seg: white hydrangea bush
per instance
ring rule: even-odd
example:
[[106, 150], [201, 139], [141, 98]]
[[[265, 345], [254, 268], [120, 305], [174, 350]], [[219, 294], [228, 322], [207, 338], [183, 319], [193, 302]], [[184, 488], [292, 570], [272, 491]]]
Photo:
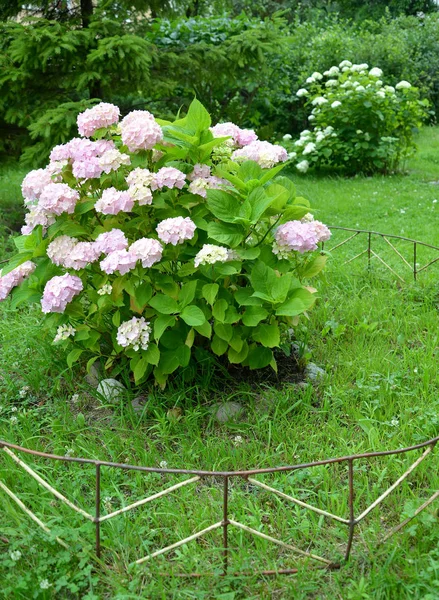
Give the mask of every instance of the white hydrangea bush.
[[303, 88], [298, 90], [297, 95], [310, 110], [309, 119], [309, 128], [301, 132], [299, 139], [294, 141], [282, 140], [289, 151], [289, 157], [295, 161], [297, 170], [304, 173], [311, 168], [336, 170], [348, 174], [381, 172], [385, 173], [394, 171], [415, 151], [414, 135], [426, 116], [428, 104], [426, 100], [420, 100], [418, 90], [406, 81], [400, 81], [396, 86], [385, 85], [383, 71], [377, 67], [370, 68], [366, 63], [354, 64], [346, 60], [321, 74], [316, 72], [307, 78]]
[[18, 252], [0, 273], [0, 301], [8, 299], [14, 308], [24, 301], [37, 303], [41, 308], [45, 330], [55, 343], [70, 348], [67, 359], [69, 367], [79, 360], [89, 367], [99, 358], [110, 376], [129, 366], [137, 385], [150, 378], [163, 387], [171, 374], [203, 359], [209, 354], [254, 369], [277, 365], [273, 351], [281, 346], [284, 333], [315, 304], [315, 289], [306, 283], [323, 269], [326, 257], [318, 251], [318, 244], [331, 236], [327, 227], [312, 218], [307, 200], [296, 197], [293, 182], [280, 174], [289, 159], [284, 147], [259, 140], [254, 131], [242, 129], [230, 122], [212, 126], [208, 112], [195, 99], [185, 117], [172, 122], [160, 121], [147, 111], [134, 111], [122, 118], [118, 107], [103, 102], [78, 116], [79, 137], [53, 149], [48, 167], [30, 172], [23, 181], [22, 190], [27, 211], [21, 237], [14, 238]]

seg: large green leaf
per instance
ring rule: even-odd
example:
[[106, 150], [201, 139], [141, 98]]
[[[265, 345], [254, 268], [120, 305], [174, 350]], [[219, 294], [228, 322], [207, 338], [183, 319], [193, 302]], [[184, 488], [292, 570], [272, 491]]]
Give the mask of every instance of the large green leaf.
[[159, 340], [167, 328], [174, 326], [176, 319], [174, 316], [168, 315], [159, 315], [154, 322], [154, 339]]
[[316, 296], [304, 288], [300, 288], [293, 291], [285, 302], [277, 308], [276, 313], [277, 316], [296, 316], [301, 314], [313, 306], [316, 300]]
[[254, 340], [260, 343], [264, 346], [269, 348], [278, 347], [280, 342], [280, 333], [279, 328], [277, 324], [261, 324], [253, 331], [252, 336]]
[[185, 307], [181, 313], [181, 318], [185, 321], [187, 325], [192, 326], [201, 326], [207, 320], [202, 310], [198, 307], [194, 305], [190, 305]]
[[207, 191], [207, 205], [215, 217], [227, 223], [236, 223], [236, 216], [240, 214], [241, 203], [231, 194], [222, 190], [212, 189]]
[[271, 205], [274, 202], [275, 198], [268, 196], [265, 191], [262, 187], [258, 187], [253, 190], [248, 197], [248, 201], [251, 206], [251, 214], [250, 219], [253, 224], [257, 223], [263, 214]]
[[163, 294], [158, 294], [150, 299], [149, 304], [157, 311], [162, 314], [169, 314], [178, 313], [180, 309], [176, 301], [172, 298]]
[[211, 124], [211, 118], [208, 112], [200, 102], [195, 98], [190, 105], [185, 119], [187, 127], [193, 132], [200, 132], [205, 129], [209, 128]]
[[233, 248], [239, 245], [243, 240], [245, 236], [242, 226], [225, 223], [211, 222], [208, 226], [207, 230], [209, 238]]
[[309, 263], [307, 263], [304, 269], [301, 274], [302, 277], [309, 278], [313, 277], [320, 273], [324, 268], [328, 258], [328, 256], [319, 254], [313, 257]]
[[255, 290], [253, 296], [258, 297], [268, 302], [277, 303], [284, 302], [286, 298], [292, 281], [292, 277], [289, 273], [284, 275], [278, 276], [275, 271], [266, 265], [261, 261], [257, 261], [251, 272], [250, 278], [252, 285]]
[[205, 300], [212, 306], [214, 302], [219, 290], [219, 285], [216, 283], [212, 283], [210, 284], [205, 284], [202, 288], [202, 295]]
[[258, 325], [262, 320], [266, 319], [269, 313], [263, 307], [259, 306], [250, 306], [246, 308], [243, 317], [242, 315], [242, 320], [243, 324], [250, 327], [254, 327]]
[[250, 369], [260, 369], [268, 366], [273, 358], [273, 352], [269, 348], [257, 346], [257, 347], [251, 349], [249, 353], [247, 358]]
[[183, 308], [192, 302], [195, 296], [198, 281], [195, 279], [183, 285], [180, 291], [178, 299], [180, 307]]

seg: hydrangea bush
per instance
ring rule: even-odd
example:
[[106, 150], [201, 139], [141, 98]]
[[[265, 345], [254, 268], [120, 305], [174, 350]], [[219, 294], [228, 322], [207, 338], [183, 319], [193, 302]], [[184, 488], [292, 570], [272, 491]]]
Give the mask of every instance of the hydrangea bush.
[[49, 166], [28, 173], [21, 186], [27, 210], [22, 235], [14, 240], [19, 251], [2, 271], [0, 278], [0, 301], [10, 294], [13, 307], [25, 301], [39, 303], [55, 343], [71, 346], [67, 359], [70, 366], [81, 357], [89, 369], [96, 359], [104, 360], [108, 373], [115, 373], [129, 364], [137, 385], [151, 376], [162, 387], [170, 374], [209, 353], [253, 369], [276, 365], [273, 349], [280, 347], [286, 330], [314, 305], [316, 289], [307, 286], [307, 279], [320, 273], [327, 257], [316, 251], [319, 243], [331, 236], [326, 226], [312, 219], [306, 199], [296, 197], [292, 181], [280, 174], [288, 155], [283, 147], [258, 140], [255, 133], [227, 122], [212, 127], [208, 112], [194, 99], [186, 116], [172, 123], [155, 119], [148, 111], [133, 111], [121, 120], [118, 107], [103, 102], [78, 116], [79, 137], [52, 149]]
[[407, 81], [401, 81], [394, 87], [383, 84], [383, 71], [376, 67], [370, 69], [367, 64], [354, 64], [346, 60], [322, 74], [315, 71], [307, 80], [304, 87], [298, 90], [297, 95], [304, 99], [311, 112], [308, 118], [312, 129], [302, 131], [299, 140], [287, 143], [291, 158], [295, 158], [297, 171], [304, 172], [313, 167], [337, 169], [350, 174], [394, 171], [415, 149], [414, 134], [427, 114], [427, 101], [419, 99], [419, 91]]

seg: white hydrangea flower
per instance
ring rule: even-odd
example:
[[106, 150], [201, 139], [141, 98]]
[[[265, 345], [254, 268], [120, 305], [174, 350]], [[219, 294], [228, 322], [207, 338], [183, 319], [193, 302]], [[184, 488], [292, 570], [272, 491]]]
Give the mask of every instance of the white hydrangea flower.
[[369, 74], [370, 76], [379, 78], [382, 77], [383, 73], [383, 72], [380, 68], [376, 67], [372, 67], [374, 68], [370, 69]]
[[48, 580], [49, 579], [43, 579], [40, 583], [40, 588], [44, 590], [47, 589], [49, 589], [51, 585]]
[[290, 134], [285, 134], [282, 139], [285, 141], [288, 141], [292, 139], [292, 135]]
[[334, 101], [331, 105], [332, 108], [336, 108], [342, 104], [340, 101]]
[[138, 318], [134, 317], [131, 320], [124, 322], [118, 327], [117, 336], [117, 341], [120, 346], [125, 347], [131, 347], [137, 352], [141, 347], [144, 351], [148, 348], [150, 336], [152, 330], [148, 321], [147, 323], [143, 317]]
[[378, 97], [385, 98], [386, 96], [385, 92], [381, 90], [380, 90], [376, 92], [376, 94]]
[[339, 85], [339, 82], [337, 80], [333, 79], [329, 79], [325, 84], [326, 87], [328, 88], [335, 87]]
[[320, 80], [324, 77], [323, 76], [320, 72], [315, 72], [313, 73], [312, 73], [311, 77], [315, 79], [316, 80]]
[[[316, 142], [319, 143], [324, 140], [326, 136], [324, 132], [322, 131], [318, 131], [316, 134]], [[305, 155], [305, 152], [304, 153]]]
[[303, 173], [306, 173], [309, 168], [309, 163], [307, 160], [303, 160], [296, 165], [297, 170]]
[[288, 153], [288, 157], [290, 160], [295, 158], [297, 157], [297, 153], [292, 151], [293, 152]]
[[398, 83], [397, 83], [395, 87], [397, 90], [404, 89], [408, 89], [412, 87], [410, 83], [407, 81], [403, 80]]
[[315, 120], [315, 115], [313, 115], [311, 114], [308, 118], [309, 121], [311, 121]]
[[76, 331], [71, 325], [62, 325], [58, 327], [56, 335], [53, 341], [53, 343], [57, 343], [57, 342], [65, 340], [70, 337], [75, 335]]
[[389, 93], [392, 94], [396, 93], [395, 92], [395, 88], [392, 86], [386, 85], [385, 87], [384, 85], [384, 90]]
[[[296, 96], [301, 97], [305, 96], [309, 94], [308, 90], [304, 88], [300, 88], [296, 93]], [[308, 83], [308, 80], [307, 81]]]
[[362, 92], [366, 91], [364, 86], [360, 85], [359, 84], [356, 88], [357, 93], [358, 92]]
[[348, 60], [343, 60], [339, 65], [340, 69], [345, 67], [351, 67], [353, 63]]
[[130, 157], [126, 154], [122, 153], [116, 149], [110, 149], [105, 152], [98, 160], [99, 164], [102, 168], [105, 173], [109, 174], [111, 171], [119, 169], [121, 165], [130, 165]]
[[310, 84], [315, 83], [316, 80], [311, 76], [306, 79], [306, 83]]
[[304, 223], [310, 222], [314, 221], [314, 217], [311, 213], [307, 213], [303, 216], [305, 217], [302, 217], [301, 222]]
[[312, 105], [315, 106], [319, 106], [324, 104], [328, 102], [329, 101], [325, 98], [321, 96], [318, 96], [320, 97], [317, 97], [312, 101]]
[[226, 262], [229, 258], [229, 253], [228, 249], [224, 247], [211, 244], [204, 244], [200, 251], [196, 254], [194, 262], [196, 268], [200, 265], [211, 264], [218, 262]]
[[315, 151], [316, 149], [316, 144], [312, 142], [308, 142], [310, 143], [307, 143], [303, 151], [303, 155], [309, 154]]

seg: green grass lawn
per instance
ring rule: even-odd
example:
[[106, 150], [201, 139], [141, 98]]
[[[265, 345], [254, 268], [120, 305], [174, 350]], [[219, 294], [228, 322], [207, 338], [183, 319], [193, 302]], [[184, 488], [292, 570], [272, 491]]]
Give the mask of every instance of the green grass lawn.
[[[301, 357], [325, 367], [327, 378], [317, 389], [289, 384], [280, 386], [233, 384], [205, 369], [197, 380], [172, 386], [164, 392], [143, 390], [148, 399], [142, 414], [133, 412], [130, 401], [139, 391], [130, 388], [127, 398], [113, 406], [103, 405], [84, 381], [82, 368], [66, 369], [64, 355], [41, 334], [39, 312], [25, 309], [12, 311], [7, 301], [0, 306], [0, 436], [8, 441], [47, 452], [158, 467], [162, 461], [175, 468], [231, 470], [302, 463], [334, 456], [398, 448], [422, 442], [439, 434], [438, 329], [438, 295], [435, 265], [412, 284], [408, 267], [401, 273], [408, 283], [403, 284], [375, 260], [368, 271], [365, 259], [343, 266], [355, 248], [346, 245], [332, 254], [326, 274], [317, 283], [320, 298], [308, 321], [303, 320], [295, 331]], [[399, 523], [439, 487], [438, 460], [434, 452], [357, 530], [351, 560], [338, 571], [310, 570], [311, 562], [238, 529], [230, 529], [231, 571], [301, 567], [298, 575], [256, 578], [252, 576], [205, 577], [193, 580], [163, 577], [163, 571], [218, 573], [222, 565], [220, 529], [141, 566], [130, 566], [132, 561], [221, 520], [222, 484], [220, 478], [209, 478], [102, 524], [102, 560], [93, 556], [94, 525], [61, 504], [26, 475], [16, 470], [10, 456], [0, 456], [0, 478], [52, 528], [52, 535], [43, 534], [0, 489], [0, 579], [4, 598], [81, 598], [92, 599], [181, 598], [235, 600], [239, 598], [385, 600], [416, 599], [433, 600], [439, 597], [439, 532], [436, 503], [386, 544], [378, 545], [384, 530]], [[439, 245], [435, 211], [439, 211], [439, 133], [438, 128], [426, 130], [419, 139], [420, 152], [408, 165], [408, 175], [348, 179], [295, 176], [298, 192], [311, 200], [318, 218], [327, 223], [400, 235]], [[340, 560], [347, 541], [347, 528], [289, 503], [241, 479], [231, 480], [230, 517], [262, 532], [332, 560]], [[257, 476], [258, 480], [347, 519], [347, 465], [329, 466], [286, 474]], [[180, 477], [102, 469], [102, 513], [111, 512], [184, 479]], [[355, 514], [359, 514], [399, 477], [419, 453], [376, 458], [355, 463]], [[94, 468], [23, 458], [60, 491], [87, 511], [94, 511]], [[0, 198], [0, 214], [16, 215], [21, 171], [2, 171], [5, 181]], [[233, 400], [245, 405], [245, 415], [237, 421], [219, 425], [208, 411], [213, 402]], [[68, 551], [53, 541], [56, 534], [69, 543]], [[11, 243], [3, 242], [0, 251], [8, 255]]]

